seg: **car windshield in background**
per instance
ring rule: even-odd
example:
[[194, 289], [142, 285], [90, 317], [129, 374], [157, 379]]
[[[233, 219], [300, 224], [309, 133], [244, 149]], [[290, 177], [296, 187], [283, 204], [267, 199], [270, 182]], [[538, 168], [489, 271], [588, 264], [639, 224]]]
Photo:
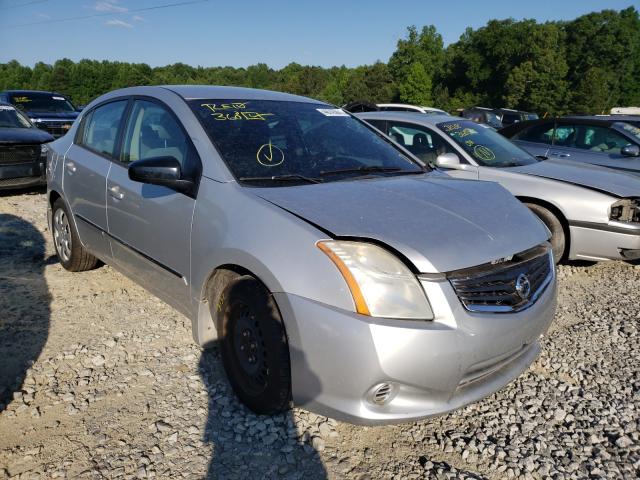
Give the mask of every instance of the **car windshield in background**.
[[537, 163], [537, 159], [518, 147], [489, 127], [466, 120], [439, 123], [437, 126], [458, 144], [482, 166], [497, 167], [509, 167], [522, 166]]
[[0, 128], [34, 128], [27, 118], [21, 113], [17, 111], [14, 107], [6, 105], [0, 105]]
[[617, 122], [612, 125], [617, 129], [620, 130], [634, 137], [638, 141], [640, 142], [640, 128], [632, 123], [622, 122]]
[[239, 181], [259, 185], [280, 186], [284, 183], [327, 182], [357, 176], [380, 175], [400, 175], [423, 173], [423, 168], [365, 125], [342, 110], [322, 104], [294, 102], [232, 99], [226, 100], [201, 100], [189, 100], [190, 107], [196, 114], [229, 168]]
[[58, 113], [75, 112], [76, 110], [72, 103], [64, 97], [55, 94], [37, 93], [20, 93], [10, 96], [10, 102], [22, 110], [33, 112]]

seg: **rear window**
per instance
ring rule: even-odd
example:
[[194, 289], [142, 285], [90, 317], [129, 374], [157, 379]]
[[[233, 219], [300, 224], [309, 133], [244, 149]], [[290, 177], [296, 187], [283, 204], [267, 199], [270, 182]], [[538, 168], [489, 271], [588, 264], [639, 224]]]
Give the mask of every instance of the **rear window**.
[[[227, 165], [238, 180], [249, 181], [261, 179], [265, 181], [274, 176], [300, 176], [320, 178], [324, 181], [338, 180], [346, 175], [358, 174], [357, 169], [373, 168], [396, 169], [405, 172], [422, 172], [422, 168], [378, 133], [342, 110], [324, 104], [299, 102], [233, 99], [189, 100], [190, 106], [199, 119]], [[345, 171], [343, 176], [339, 171]]]
[[20, 93], [8, 96], [11, 103], [21, 110], [36, 112], [51, 113], [63, 113], [77, 111], [72, 103], [66, 98], [57, 94], [45, 93]]

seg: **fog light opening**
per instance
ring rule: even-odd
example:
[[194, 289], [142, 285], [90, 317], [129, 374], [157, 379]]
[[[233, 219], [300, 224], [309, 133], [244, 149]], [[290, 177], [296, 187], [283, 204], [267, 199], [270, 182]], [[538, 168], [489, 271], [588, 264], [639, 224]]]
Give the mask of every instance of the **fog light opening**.
[[380, 406], [388, 404], [394, 398], [397, 391], [397, 387], [393, 383], [386, 382], [375, 385], [370, 391], [369, 398], [370, 402], [376, 405], [380, 405]]

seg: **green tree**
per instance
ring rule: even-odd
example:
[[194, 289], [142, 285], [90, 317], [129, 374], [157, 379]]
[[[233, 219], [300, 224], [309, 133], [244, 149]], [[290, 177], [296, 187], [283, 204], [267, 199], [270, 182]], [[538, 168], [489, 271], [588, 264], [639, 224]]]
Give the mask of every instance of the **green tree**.
[[418, 105], [430, 105], [432, 102], [432, 80], [425, 70], [423, 65], [418, 62], [414, 62], [411, 66], [407, 76], [399, 85], [400, 100], [406, 103]]

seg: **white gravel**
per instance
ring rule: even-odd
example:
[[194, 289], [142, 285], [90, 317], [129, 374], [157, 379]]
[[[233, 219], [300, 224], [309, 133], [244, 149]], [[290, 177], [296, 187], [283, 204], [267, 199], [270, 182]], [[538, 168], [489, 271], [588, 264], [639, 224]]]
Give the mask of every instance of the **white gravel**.
[[640, 474], [640, 366], [639, 317], [640, 267], [619, 262], [559, 267], [560, 307], [539, 359], [517, 381], [485, 400], [443, 417], [401, 425], [370, 428], [347, 425], [300, 409], [274, 418], [256, 416], [241, 406], [230, 391], [217, 350], [204, 353], [192, 343], [189, 321], [107, 266], [81, 274], [66, 273], [56, 261], [45, 219], [45, 195], [33, 192], [0, 195], [0, 478], [280, 478], [303, 479], [452, 478], [527, 479], [638, 478]]

